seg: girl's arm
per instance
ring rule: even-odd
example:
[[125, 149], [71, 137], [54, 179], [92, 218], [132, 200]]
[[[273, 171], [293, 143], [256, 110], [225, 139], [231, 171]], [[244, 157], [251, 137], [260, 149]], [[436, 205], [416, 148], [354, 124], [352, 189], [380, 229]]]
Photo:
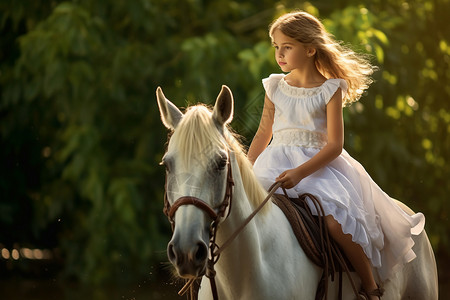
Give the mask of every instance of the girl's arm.
[[274, 110], [275, 112], [274, 104], [270, 100], [266, 93], [265, 97], [263, 110], [259, 126], [257, 131], [249, 148], [247, 156], [250, 162], [253, 164], [261, 153], [268, 145], [272, 137], [272, 127], [274, 120]]
[[343, 115], [342, 110], [342, 95], [340, 87], [327, 104], [326, 112], [327, 110], [327, 121], [328, 143], [314, 156], [309, 160], [296, 168], [288, 170], [280, 174], [276, 181], [282, 182], [284, 188], [291, 188], [298, 184], [302, 179], [310, 175], [328, 164], [340, 155], [343, 149], [344, 137]]

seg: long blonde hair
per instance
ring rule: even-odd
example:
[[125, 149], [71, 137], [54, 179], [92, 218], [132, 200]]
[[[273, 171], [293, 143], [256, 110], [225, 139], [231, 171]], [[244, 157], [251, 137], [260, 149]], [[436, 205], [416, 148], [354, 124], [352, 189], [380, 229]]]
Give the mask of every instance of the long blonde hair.
[[348, 88], [347, 93], [343, 100], [343, 105], [346, 106], [359, 100], [364, 90], [368, 88], [373, 81], [371, 76], [377, 68], [371, 65], [366, 55], [356, 53], [349, 48], [336, 41], [332, 35], [328, 33], [322, 23], [315, 17], [310, 14], [303, 11], [295, 11], [281, 16], [270, 25], [269, 35], [272, 39], [274, 31], [278, 29], [285, 35], [294, 39], [305, 45], [316, 49], [315, 60], [316, 67], [327, 79], [334, 78], [339, 78], [343, 79], [347, 82]]

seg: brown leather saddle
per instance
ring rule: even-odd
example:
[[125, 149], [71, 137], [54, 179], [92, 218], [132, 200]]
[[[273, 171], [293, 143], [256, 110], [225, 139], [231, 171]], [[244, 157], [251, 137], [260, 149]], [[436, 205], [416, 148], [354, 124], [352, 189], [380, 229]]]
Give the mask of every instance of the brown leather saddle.
[[[305, 193], [297, 198], [290, 198], [286, 195], [278, 194], [274, 194], [272, 201], [284, 212], [292, 227], [295, 235], [300, 245], [306, 254], [315, 264], [323, 269], [322, 276], [317, 288], [315, 300], [327, 299], [328, 285], [329, 276], [333, 282], [335, 279], [335, 274], [339, 273], [339, 299], [342, 300], [342, 272], [346, 271], [355, 293], [358, 299], [358, 292], [355, 284], [350, 275], [350, 271], [354, 271], [349, 261], [342, 252], [340, 248], [334, 240], [329, 236], [326, 224], [324, 218], [325, 214], [322, 206], [317, 198], [313, 195]], [[319, 216], [313, 215], [307, 203], [308, 198], [313, 203]]]

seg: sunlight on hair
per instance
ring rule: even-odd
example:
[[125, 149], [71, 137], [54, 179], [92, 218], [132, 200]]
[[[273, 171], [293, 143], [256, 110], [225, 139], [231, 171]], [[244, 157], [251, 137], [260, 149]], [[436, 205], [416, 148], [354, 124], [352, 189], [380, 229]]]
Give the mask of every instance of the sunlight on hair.
[[300, 42], [316, 49], [315, 62], [317, 68], [326, 79], [337, 78], [344, 79], [348, 85], [348, 89], [343, 101], [344, 106], [349, 105], [359, 100], [364, 92], [373, 81], [371, 75], [377, 70], [377, 66], [372, 66], [367, 55], [359, 53], [355, 53], [352, 49], [342, 44], [342, 42], [335, 40], [334, 36], [327, 31], [322, 23], [314, 16], [304, 11], [296, 11], [282, 15], [270, 25], [269, 35], [272, 39], [275, 30], [280, 30], [283, 34]]
[[222, 149], [226, 149], [226, 141], [217, 129], [212, 118], [212, 112], [204, 105], [196, 105], [188, 108], [182, 120], [174, 132], [170, 140], [168, 151], [169, 152], [179, 153], [184, 168], [189, 169], [194, 165], [201, 165], [208, 162], [208, 161], [214, 154]]

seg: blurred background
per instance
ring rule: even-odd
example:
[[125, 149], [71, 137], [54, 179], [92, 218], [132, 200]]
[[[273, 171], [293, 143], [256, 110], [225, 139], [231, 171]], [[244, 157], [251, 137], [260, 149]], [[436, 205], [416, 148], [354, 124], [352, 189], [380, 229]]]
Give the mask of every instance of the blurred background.
[[234, 93], [236, 109], [232, 126], [249, 145], [258, 125], [264, 97], [261, 79], [278, 70], [267, 31], [272, 20], [281, 14], [296, 9], [303, 9], [319, 17], [331, 33], [357, 51], [367, 53], [380, 70], [374, 74], [375, 82], [359, 102], [345, 109], [346, 135], [345, 149], [364, 165], [373, 178], [387, 193], [426, 215], [426, 229], [438, 260], [441, 299], [449, 298], [450, 228], [449, 215], [450, 173], [450, 0], [336, 0], [332, 1], [204, 0], [96, 0], [53, 1], [43, 0], [1, 0], [0, 8], [0, 299], [182, 299], [175, 295], [179, 285], [170, 274], [165, 251], [170, 235], [170, 226], [162, 212], [164, 170], [158, 164], [165, 150], [167, 131], [161, 123], [155, 97], [156, 86], [162, 86], [167, 97], [181, 107], [200, 102], [213, 104], [222, 84], [228, 85]]

